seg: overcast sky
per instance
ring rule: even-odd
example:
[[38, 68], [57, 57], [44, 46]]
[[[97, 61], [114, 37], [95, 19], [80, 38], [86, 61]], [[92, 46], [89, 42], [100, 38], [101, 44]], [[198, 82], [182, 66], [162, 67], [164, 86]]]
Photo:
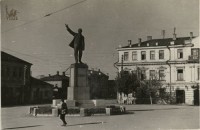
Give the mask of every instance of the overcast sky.
[[[3, 51], [18, 57], [32, 63], [32, 76], [54, 74], [58, 71], [64, 71], [74, 62], [73, 51], [68, 45], [73, 38], [66, 30], [64, 24], [68, 24], [71, 29], [75, 31], [79, 28], [83, 28], [83, 34], [85, 37], [86, 49], [83, 55], [82, 61], [88, 64], [89, 68], [100, 69], [105, 73], [109, 73], [110, 79], [114, 79], [116, 75], [117, 69], [113, 67], [113, 63], [117, 61], [118, 57], [116, 49], [119, 45], [127, 45], [129, 39], [133, 41], [133, 43], [137, 43], [139, 37], [145, 42], [147, 36], [151, 36], [154, 38], [161, 38], [161, 30], [166, 30], [166, 37], [172, 37], [173, 29], [175, 26], [176, 28], [177, 37], [189, 36], [189, 32], [193, 32], [195, 36], [199, 35], [199, 4], [198, 0], [2, 0], [2, 41], [1, 46]], [[18, 20], [7, 20], [5, 6], [7, 5], [9, 12], [12, 8], [20, 12], [17, 14]], [[53, 14], [45, 18], [44, 16], [51, 13]]]

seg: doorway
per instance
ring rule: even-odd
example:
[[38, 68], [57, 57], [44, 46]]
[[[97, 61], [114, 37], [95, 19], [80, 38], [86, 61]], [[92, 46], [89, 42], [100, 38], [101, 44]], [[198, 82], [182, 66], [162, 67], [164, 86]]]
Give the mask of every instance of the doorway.
[[199, 107], [200, 102], [199, 97], [200, 99], [199, 95], [199, 91], [200, 90], [196, 89], [194, 91], [194, 105], [198, 105]]
[[176, 103], [181, 104], [181, 103], [185, 103], [185, 91], [183, 90], [176, 90]]

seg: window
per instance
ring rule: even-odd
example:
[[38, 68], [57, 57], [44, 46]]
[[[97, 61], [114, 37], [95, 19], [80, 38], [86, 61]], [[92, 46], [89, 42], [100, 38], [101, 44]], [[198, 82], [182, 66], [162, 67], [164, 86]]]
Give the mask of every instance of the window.
[[15, 79], [17, 75], [17, 71], [16, 68], [13, 68], [13, 75], [12, 75]]
[[164, 70], [159, 70], [159, 80], [165, 80], [164, 77], [165, 77], [164, 72]]
[[159, 50], [159, 59], [164, 59], [164, 50]]
[[200, 68], [197, 68], [197, 78], [199, 81], [200, 77]]
[[10, 68], [8, 66], [6, 69], [6, 74], [8, 78], [10, 75]]
[[197, 48], [193, 48], [195, 49], [191, 49], [192, 60], [193, 59], [198, 59], [199, 57], [199, 49]]
[[183, 50], [182, 49], [178, 49], [177, 51], [177, 55], [178, 59], [182, 59], [183, 57]]
[[141, 60], [145, 60], [146, 58], [146, 53], [147, 52], [143, 51], [141, 53]]
[[128, 61], [128, 52], [124, 52], [124, 61]]
[[150, 51], [150, 60], [155, 60], [155, 51]]
[[155, 79], [155, 70], [150, 70], [150, 79]]
[[146, 71], [145, 70], [141, 70], [141, 80], [144, 80], [146, 77]]
[[183, 69], [178, 69], [177, 72], [177, 80], [181, 81], [182, 79], [183, 81]]
[[133, 51], [132, 54], [132, 60], [137, 60], [137, 51]]
[[22, 77], [23, 73], [23, 71], [21, 67], [20, 67], [18, 71], [20, 72], [18, 74], [20, 75], [18, 75], [20, 79]]

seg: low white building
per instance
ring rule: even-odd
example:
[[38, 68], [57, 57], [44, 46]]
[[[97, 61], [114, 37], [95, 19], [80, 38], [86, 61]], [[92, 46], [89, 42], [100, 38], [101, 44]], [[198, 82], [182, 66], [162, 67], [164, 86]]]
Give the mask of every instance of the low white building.
[[163, 87], [166, 87], [168, 91], [176, 95], [176, 103], [181, 103], [192, 104], [199, 103], [199, 92], [198, 88], [200, 79], [200, 66], [199, 62], [200, 56], [199, 52], [200, 48], [199, 41], [199, 37], [194, 37], [192, 31], [189, 37], [181, 37], [177, 38], [175, 33], [172, 38], [154, 39], [150, 36], [147, 37], [147, 41], [142, 42], [140, 38], [137, 44], [131, 44], [131, 40], [128, 46], [121, 47], [117, 49], [119, 56], [119, 61], [117, 64], [120, 72], [123, 68], [124, 71], [132, 71], [139, 67], [142, 71], [141, 75], [141, 79], [149, 79], [152, 77], [157, 76], [159, 80], [161, 80], [163, 84]]

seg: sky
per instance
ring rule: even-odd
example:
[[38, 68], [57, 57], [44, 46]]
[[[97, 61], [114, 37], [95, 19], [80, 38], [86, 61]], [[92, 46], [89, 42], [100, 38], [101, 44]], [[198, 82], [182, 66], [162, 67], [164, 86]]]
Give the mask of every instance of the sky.
[[[176, 31], [177, 37], [183, 37], [188, 36], [191, 31], [195, 36], [199, 36], [199, 0], [2, 0], [1, 5], [1, 50], [34, 64], [31, 66], [32, 76], [54, 74], [58, 71], [65, 71], [74, 62], [73, 49], [68, 46], [73, 38], [67, 31], [64, 24], [68, 24], [73, 31], [77, 32], [78, 28], [82, 28], [86, 46], [83, 55], [82, 61], [88, 65], [90, 69], [98, 70], [99, 69], [104, 73], [109, 75], [110, 79], [115, 79], [118, 70], [112, 65], [119, 60], [116, 48], [120, 45], [124, 46], [128, 44], [128, 40], [132, 40], [132, 43], [137, 43], [138, 38], [142, 38], [142, 41], [145, 41], [147, 36], [151, 36], [154, 38], [162, 38], [161, 33], [161, 29], [166, 31], [165, 37], [172, 37], [174, 27], [176, 27]], [[17, 20], [6, 20], [6, 4], [8, 8], [8, 12], [12, 9], [17, 10]], [[48, 14], [51, 16], [43, 17]], [[65, 72], [69, 74], [69, 71]]]

